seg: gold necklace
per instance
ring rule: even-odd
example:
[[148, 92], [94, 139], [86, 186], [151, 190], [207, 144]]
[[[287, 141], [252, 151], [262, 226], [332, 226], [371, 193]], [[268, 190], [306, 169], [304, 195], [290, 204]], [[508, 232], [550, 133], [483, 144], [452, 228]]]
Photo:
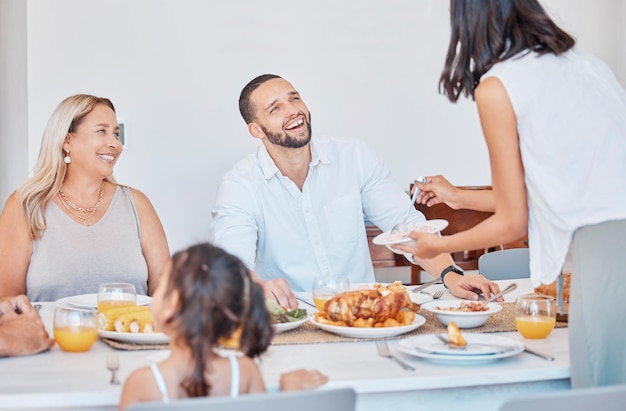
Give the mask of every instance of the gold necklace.
[[[82, 220], [83, 225], [89, 226], [88, 222], [95, 212], [99, 207], [103, 199], [104, 187], [104, 182], [102, 182], [98, 199], [94, 206], [87, 208], [78, 207], [68, 199], [64, 193], [60, 189], [58, 193], [62, 203], [69, 213], [80, 220]], [[75, 214], [71, 209], [84, 213], [89, 213], [89, 216], [85, 217]]]

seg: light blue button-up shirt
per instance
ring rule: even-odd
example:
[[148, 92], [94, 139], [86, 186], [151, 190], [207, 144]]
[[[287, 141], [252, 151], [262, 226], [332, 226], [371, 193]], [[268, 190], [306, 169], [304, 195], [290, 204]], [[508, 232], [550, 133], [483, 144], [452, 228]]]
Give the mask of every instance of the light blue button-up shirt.
[[[214, 244], [241, 258], [246, 266], [255, 271], [264, 281], [285, 277], [294, 291], [310, 291], [314, 277], [325, 274], [348, 277], [351, 283], [374, 282], [374, 274], [367, 240], [364, 219], [368, 220], [386, 232], [404, 218], [409, 207], [410, 200], [404, 190], [391, 178], [388, 167], [362, 141], [314, 136], [310, 143], [312, 158], [302, 192], [293, 181], [282, 175], [269, 155], [264, 146], [238, 163], [223, 178], [217, 194], [216, 206], [212, 211], [211, 240]], [[424, 215], [414, 210], [411, 221], [424, 220]]]

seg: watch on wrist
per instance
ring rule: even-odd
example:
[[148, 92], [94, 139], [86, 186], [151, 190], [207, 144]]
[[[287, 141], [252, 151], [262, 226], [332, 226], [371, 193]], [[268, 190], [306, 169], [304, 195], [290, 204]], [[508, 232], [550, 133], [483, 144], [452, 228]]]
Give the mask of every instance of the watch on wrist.
[[459, 267], [455, 265], [451, 265], [447, 267], [441, 272], [440, 278], [445, 288], [446, 287], [444, 279], [447, 274], [451, 272], [454, 272], [461, 275], [464, 275], [464, 270]]

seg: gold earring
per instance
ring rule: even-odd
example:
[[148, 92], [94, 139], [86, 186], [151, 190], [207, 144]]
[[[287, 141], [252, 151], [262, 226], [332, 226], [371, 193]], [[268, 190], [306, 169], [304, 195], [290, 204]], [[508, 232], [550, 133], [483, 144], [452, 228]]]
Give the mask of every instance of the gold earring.
[[64, 163], [66, 164], [70, 164], [71, 162], [71, 157], [69, 155], [69, 151], [67, 151], [65, 152]]

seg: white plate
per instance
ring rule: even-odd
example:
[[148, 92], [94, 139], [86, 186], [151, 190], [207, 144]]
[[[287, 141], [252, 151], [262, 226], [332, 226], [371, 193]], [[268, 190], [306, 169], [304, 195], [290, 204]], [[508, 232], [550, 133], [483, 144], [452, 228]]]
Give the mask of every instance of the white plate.
[[156, 333], [138, 333], [122, 332], [99, 330], [98, 332], [99, 336], [113, 340], [130, 343], [141, 344], [165, 344], [169, 343], [169, 338], [166, 334], [158, 332]]
[[[434, 219], [415, 223], [410, 226], [411, 231], [421, 231], [435, 234], [440, 232], [448, 226], [448, 221], [443, 219]], [[385, 232], [376, 236], [372, 241], [375, 245], [390, 245], [414, 241], [409, 237], [390, 239], [391, 232]]]
[[[66, 306], [82, 308], [90, 308], [97, 309], [97, 294], [95, 293], [65, 297], [60, 299], [56, 301], [57, 306]], [[137, 305], [149, 305], [153, 299], [151, 297], [143, 295], [137, 295]]]
[[459, 349], [449, 348], [447, 344], [442, 343], [435, 335], [425, 335], [408, 338], [401, 340], [398, 344], [398, 349], [403, 352], [410, 355], [435, 360], [449, 362], [455, 362], [460, 361], [469, 362], [490, 361], [502, 358], [513, 356], [523, 352], [524, 346], [521, 342], [501, 336], [484, 334], [465, 334], [464, 336], [468, 343], [466, 349]]
[[297, 328], [303, 324], [308, 320], [308, 317], [303, 318], [303, 319], [285, 323], [280, 323], [272, 324], [272, 328], [273, 327], [276, 334], [287, 331]]
[[395, 336], [412, 331], [420, 327], [426, 322], [425, 318], [419, 315], [416, 315], [412, 324], [404, 326], [390, 327], [366, 328], [330, 325], [328, 324], [323, 324], [316, 321], [314, 316], [311, 317], [311, 322], [316, 326], [325, 331], [342, 336], [356, 338], [379, 338]]

